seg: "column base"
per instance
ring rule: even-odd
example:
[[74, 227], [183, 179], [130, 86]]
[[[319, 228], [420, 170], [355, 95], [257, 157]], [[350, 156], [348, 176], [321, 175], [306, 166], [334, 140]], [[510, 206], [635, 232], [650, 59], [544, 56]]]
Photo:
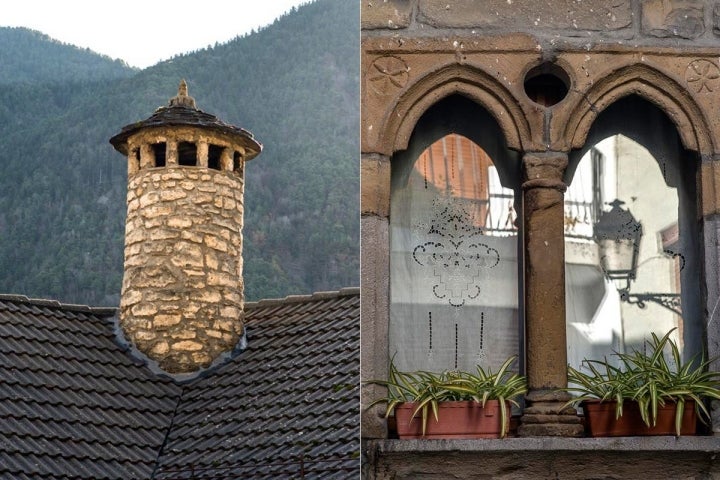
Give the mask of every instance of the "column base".
[[559, 392], [551, 390], [535, 390], [528, 393], [526, 397], [526, 404], [517, 433], [521, 437], [557, 436], [562, 437], [581, 437], [584, 433], [584, 427], [575, 409], [571, 406], [563, 407], [565, 403], [571, 399], [570, 395], [564, 392]]

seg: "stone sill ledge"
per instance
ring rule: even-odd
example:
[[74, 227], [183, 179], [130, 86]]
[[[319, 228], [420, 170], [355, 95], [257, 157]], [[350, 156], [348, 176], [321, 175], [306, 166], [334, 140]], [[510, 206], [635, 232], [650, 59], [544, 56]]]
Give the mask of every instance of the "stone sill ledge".
[[557, 437], [537, 437], [477, 440], [368, 440], [365, 444], [364, 480], [446, 480], [450, 478], [486, 480], [546, 480], [550, 479], [571, 480], [635, 480], [688, 479], [703, 480], [720, 479], [720, 436], [688, 436], [678, 438], [668, 436], [662, 437], [567, 438]]
[[464, 440], [369, 440], [366, 446], [380, 453], [404, 453], [476, 452], [492, 452], [496, 453], [524, 451], [528, 452], [599, 451], [637, 452], [650, 451], [720, 453], [720, 436], [683, 436], [678, 438], [671, 436], [642, 437], [567, 438], [559, 437], [540, 437]]

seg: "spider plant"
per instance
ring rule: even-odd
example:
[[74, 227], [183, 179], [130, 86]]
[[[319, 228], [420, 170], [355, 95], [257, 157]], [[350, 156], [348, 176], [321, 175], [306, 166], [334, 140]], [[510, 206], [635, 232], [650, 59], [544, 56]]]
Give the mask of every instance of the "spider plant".
[[582, 361], [589, 373], [568, 366], [568, 386], [565, 391], [581, 394], [572, 400], [568, 404], [594, 399], [605, 401], [612, 400], [616, 401], [616, 419], [623, 415], [623, 401], [632, 401], [637, 402], [643, 422], [649, 427], [656, 425], [658, 407], [670, 402], [675, 404], [675, 424], [676, 434], [680, 436], [680, 428], [686, 401], [694, 400], [698, 416], [705, 423], [711, 418], [703, 400], [709, 398], [720, 399], [719, 381], [720, 372], [709, 371], [708, 367], [712, 360], [696, 356], [683, 363], [679, 349], [670, 336], [675, 329], [672, 329], [662, 337], [652, 334], [652, 339], [646, 342], [647, 352], [635, 350], [629, 353], [614, 353], [619, 360], [619, 367], [611, 366], [607, 361], [587, 360]]
[[506, 435], [506, 426], [509, 413], [506, 402], [519, 406], [515, 398], [527, 392], [526, 378], [508, 370], [517, 357], [513, 356], [507, 359], [496, 372], [478, 365], [475, 372], [451, 371], [436, 373], [426, 371], [404, 372], [399, 371], [391, 360], [388, 380], [376, 380], [369, 382], [386, 386], [388, 391], [387, 397], [376, 400], [372, 405], [379, 403], [387, 403], [386, 417], [390, 415], [399, 404], [409, 402], [416, 404], [412, 417], [420, 413], [422, 424], [422, 431], [424, 436], [430, 412], [438, 421], [438, 404], [447, 401], [473, 401], [479, 403], [484, 407], [487, 400], [499, 400], [501, 415], [501, 438]]

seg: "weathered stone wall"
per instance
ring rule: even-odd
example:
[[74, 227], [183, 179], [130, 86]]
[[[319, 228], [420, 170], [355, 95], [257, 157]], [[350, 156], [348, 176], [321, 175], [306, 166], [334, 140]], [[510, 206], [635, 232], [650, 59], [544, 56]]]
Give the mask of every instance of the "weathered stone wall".
[[[408, 148], [417, 122], [429, 108], [447, 96], [460, 95], [488, 110], [504, 133], [508, 148], [521, 154], [526, 173], [537, 158], [575, 158], [591, 139], [588, 133], [601, 112], [623, 97], [637, 96], [661, 110], [674, 125], [687, 155], [682, 161], [698, 162], [696, 218], [702, 238], [704, 273], [703, 319], [692, 319], [706, 329], [709, 356], [720, 354], [720, 266], [720, 235], [717, 224], [720, 213], [720, 64], [720, 1], [686, 0], [365, 0], [361, 2], [362, 47], [361, 52], [361, 186], [362, 328], [361, 379], [385, 378], [389, 361], [387, 338], [389, 319], [389, 228], [390, 180], [394, 155]], [[529, 362], [552, 357], [553, 361], [533, 364], [531, 383], [541, 401], [555, 401], [542, 395], [564, 381], [563, 361], [547, 354], [565, 351], [563, 334], [538, 337], [537, 326], [564, 327], [563, 281], [561, 269], [551, 262], [528, 262], [537, 268], [525, 272], [525, 305], [531, 305], [524, 318], [528, 336], [526, 356]], [[448, 467], [458, 452], [443, 451], [438, 455], [428, 455], [419, 444], [398, 443], [408, 448], [398, 456], [383, 447], [369, 456], [367, 478], [433, 478], [483, 476], [479, 471], [488, 459], [483, 442], [473, 446], [456, 471]], [[532, 458], [522, 454], [506, 461], [500, 454], [497, 473], [488, 473], [487, 478], [586, 478], [583, 465], [558, 464], [558, 469], [529, 473], [516, 465], [542, 466], [542, 458], [561, 458], [553, 452], [557, 444], [547, 441]], [[525, 89], [529, 70], [544, 66], [557, 67], [568, 76], [568, 94], [558, 104], [538, 103]], [[546, 206], [561, 215], [561, 196], [548, 190], [562, 191], [565, 166], [557, 172], [541, 171], [524, 179], [523, 200], [530, 203], [536, 189], [558, 197]], [[362, 429], [365, 438], [381, 438], [388, 434], [380, 408], [366, 409], [382, 393], [380, 387], [364, 383]], [[562, 228], [560, 220], [544, 221], [541, 213], [532, 208], [527, 211], [525, 238], [550, 238]], [[663, 463], [650, 455], [637, 462], [638, 456], [628, 459], [627, 470], [597, 473], [615, 478], [635, 478], [647, 471], [663, 472]], [[609, 459], [590, 452], [588, 461], [600, 467]], [[686, 466], [677, 470], [695, 478], [707, 478]], [[572, 448], [593, 444], [588, 438], [571, 442]], [[720, 432], [720, 413], [715, 410], [714, 432]], [[556, 286], [554, 298], [543, 293], [544, 286]], [[621, 123], [637, 121], [630, 116], [616, 119]]]
[[519, 0], [485, 0], [480, 4], [474, 0], [367, 0], [362, 2], [362, 28], [365, 34], [409, 30], [428, 36], [441, 36], [441, 29], [452, 29], [456, 34], [459, 29], [472, 30], [476, 36], [510, 32], [525, 33], [552, 38], [559, 42], [574, 39], [591, 43], [631, 40], [635, 45], [656, 44], [658, 39], [667, 39], [666, 45], [713, 45], [720, 34], [720, 4], [716, 1], [694, 0], [558, 0], [523, 1]]
[[234, 173], [203, 168], [177, 166], [144, 169], [129, 178], [124, 275], [121, 308], [121, 323], [126, 335], [142, 351], [169, 373], [188, 372], [207, 366], [221, 353], [233, 349], [242, 333], [243, 303], [242, 262], [243, 180]]

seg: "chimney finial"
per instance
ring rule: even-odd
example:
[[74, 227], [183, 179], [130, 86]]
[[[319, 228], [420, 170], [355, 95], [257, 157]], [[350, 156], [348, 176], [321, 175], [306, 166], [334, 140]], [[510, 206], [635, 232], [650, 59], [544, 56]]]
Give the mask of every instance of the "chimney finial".
[[196, 109], [196, 104], [194, 98], [188, 95], [188, 89], [187, 82], [183, 78], [179, 84], [178, 93], [175, 97], [170, 99], [169, 104], [170, 107], [178, 106], [182, 106], [191, 108]]

